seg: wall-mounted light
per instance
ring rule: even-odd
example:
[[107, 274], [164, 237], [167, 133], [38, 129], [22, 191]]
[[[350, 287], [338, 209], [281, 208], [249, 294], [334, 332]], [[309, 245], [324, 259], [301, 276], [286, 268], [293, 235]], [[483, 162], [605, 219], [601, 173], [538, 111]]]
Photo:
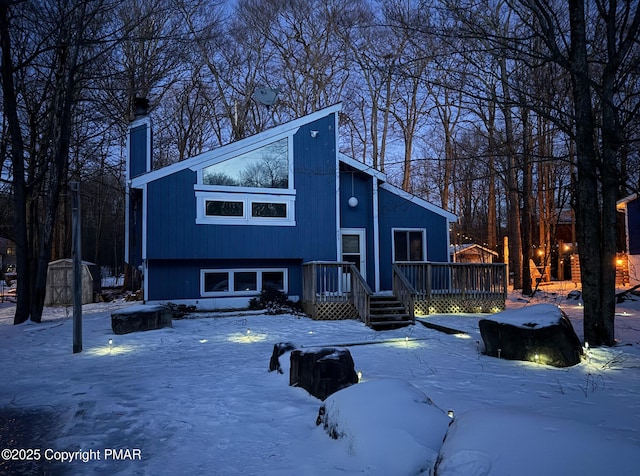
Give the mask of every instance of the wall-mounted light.
[[318, 136], [319, 132], [318, 130], [312, 130], [311, 129], [310, 134], [312, 138], [316, 138]]
[[357, 207], [358, 203], [359, 203], [358, 199], [354, 196], [353, 196], [348, 199], [348, 205], [353, 208]]

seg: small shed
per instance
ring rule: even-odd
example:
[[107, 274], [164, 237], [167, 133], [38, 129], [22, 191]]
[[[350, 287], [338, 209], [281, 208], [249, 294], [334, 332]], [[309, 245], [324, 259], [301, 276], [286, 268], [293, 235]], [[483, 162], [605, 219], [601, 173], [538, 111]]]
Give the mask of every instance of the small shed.
[[[73, 303], [73, 259], [60, 259], [49, 263], [48, 268], [45, 301], [45, 306], [62, 305], [69, 305]], [[82, 263], [82, 304], [94, 303], [94, 297], [101, 292], [100, 270], [96, 264], [84, 261]]]
[[494, 258], [498, 258], [498, 253], [480, 245], [471, 243], [472, 244], [452, 245], [452, 261], [460, 263], [494, 263]]

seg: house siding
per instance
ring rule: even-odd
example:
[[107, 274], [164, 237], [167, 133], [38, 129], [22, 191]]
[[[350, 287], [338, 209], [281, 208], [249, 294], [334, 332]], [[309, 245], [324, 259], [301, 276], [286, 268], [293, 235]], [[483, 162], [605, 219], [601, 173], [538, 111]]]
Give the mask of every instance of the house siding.
[[147, 133], [148, 125], [144, 123], [131, 128], [129, 138], [129, 154], [130, 159], [129, 170], [129, 178], [134, 178], [147, 172], [147, 156], [148, 146], [147, 142], [148, 138]]
[[[312, 260], [335, 260], [337, 253], [336, 221], [335, 120], [334, 114], [299, 128], [294, 137], [294, 187], [296, 191], [295, 214], [296, 226], [240, 225], [196, 224], [196, 200], [194, 186], [197, 180], [197, 172], [186, 169], [148, 183], [147, 238], [146, 255], [149, 275], [148, 290], [150, 300], [167, 299], [194, 299], [200, 296], [200, 268], [247, 268], [282, 267], [289, 269], [289, 293], [295, 295], [301, 294], [301, 263]], [[314, 139], [311, 135], [311, 130], [320, 131]]]
[[636, 199], [627, 203], [628, 225], [628, 239], [629, 255], [640, 255], [640, 200]]
[[[373, 289], [375, 285], [374, 248], [373, 223], [373, 202], [372, 189], [373, 185], [371, 176], [356, 171], [342, 170], [340, 174], [340, 200], [341, 228], [362, 228], [366, 230], [366, 252], [367, 272], [366, 281]], [[347, 200], [354, 195], [358, 200], [358, 205], [355, 207], [350, 207]]]
[[410, 202], [387, 190], [379, 188], [380, 259], [381, 289], [392, 289], [392, 264], [393, 260], [392, 229], [397, 228], [426, 228], [426, 239], [427, 261], [448, 262], [449, 258], [448, 243], [448, 224], [445, 217]]

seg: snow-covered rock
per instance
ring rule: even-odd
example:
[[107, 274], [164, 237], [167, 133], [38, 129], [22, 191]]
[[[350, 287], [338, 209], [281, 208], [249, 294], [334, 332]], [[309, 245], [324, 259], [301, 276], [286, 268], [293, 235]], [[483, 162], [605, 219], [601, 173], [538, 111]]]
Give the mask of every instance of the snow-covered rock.
[[369, 475], [405, 475], [430, 474], [432, 470], [451, 419], [422, 392], [404, 380], [398, 379], [382, 379], [358, 384], [337, 392], [329, 397], [321, 408], [317, 423], [322, 424], [328, 434], [348, 446], [348, 452], [355, 458], [363, 462]]

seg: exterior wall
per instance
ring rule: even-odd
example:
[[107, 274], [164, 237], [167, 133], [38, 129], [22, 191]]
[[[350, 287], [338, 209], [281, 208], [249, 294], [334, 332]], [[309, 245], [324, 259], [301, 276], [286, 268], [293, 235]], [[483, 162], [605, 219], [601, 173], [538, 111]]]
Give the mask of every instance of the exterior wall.
[[628, 251], [629, 255], [640, 255], [640, 199], [635, 199], [626, 204], [627, 209], [628, 237]]
[[381, 290], [392, 290], [392, 266], [393, 260], [392, 229], [397, 228], [426, 228], [426, 261], [449, 262], [448, 224], [446, 218], [410, 202], [380, 187], [379, 192], [379, 213]]
[[[188, 168], [151, 182], [147, 186], [147, 227], [146, 231], [147, 287], [149, 300], [200, 299], [200, 269], [213, 268], [236, 268], [287, 267], [289, 271], [289, 295], [301, 295], [301, 265], [303, 261], [320, 260], [335, 260], [337, 255], [336, 215], [336, 171], [335, 115], [331, 115], [299, 128], [293, 138], [295, 205], [296, 226], [230, 225], [196, 224], [196, 200], [194, 188], [198, 174]], [[314, 138], [311, 134], [311, 130], [319, 131]]]
[[[366, 251], [367, 275], [365, 278], [370, 287], [374, 289], [375, 276], [374, 259], [375, 261], [374, 249], [373, 222], [372, 177], [357, 171], [352, 172], [344, 170], [340, 172], [340, 206], [341, 228], [362, 228], [366, 229]], [[358, 200], [358, 205], [355, 207], [350, 207], [347, 200], [354, 195]]]
[[150, 159], [147, 153], [151, 150], [150, 137], [150, 121], [147, 117], [138, 121], [132, 125], [129, 134], [129, 171], [128, 178], [133, 178], [142, 175], [150, 169], [148, 167]]

